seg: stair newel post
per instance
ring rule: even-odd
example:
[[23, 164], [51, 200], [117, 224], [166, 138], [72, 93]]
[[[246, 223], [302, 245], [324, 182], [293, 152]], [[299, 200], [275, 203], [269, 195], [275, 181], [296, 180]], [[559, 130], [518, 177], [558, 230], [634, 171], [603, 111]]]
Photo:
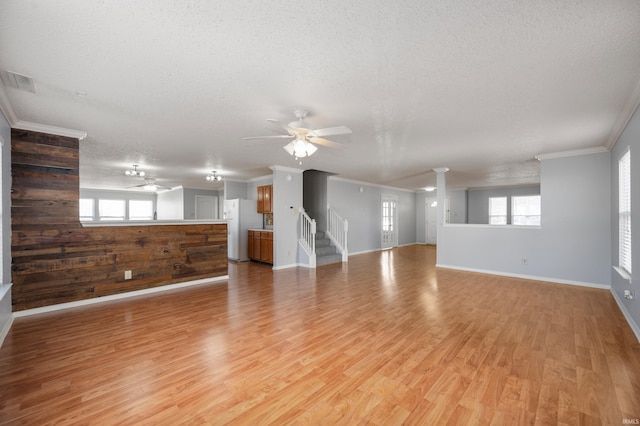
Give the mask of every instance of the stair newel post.
[[315, 247], [316, 227], [316, 223], [315, 219], [311, 219], [311, 243], [312, 253], [316, 254], [315, 253]]
[[343, 231], [343, 245], [342, 258], [343, 262], [347, 262], [348, 260], [348, 240], [347, 236], [348, 232], [348, 222], [345, 218], [344, 222]]

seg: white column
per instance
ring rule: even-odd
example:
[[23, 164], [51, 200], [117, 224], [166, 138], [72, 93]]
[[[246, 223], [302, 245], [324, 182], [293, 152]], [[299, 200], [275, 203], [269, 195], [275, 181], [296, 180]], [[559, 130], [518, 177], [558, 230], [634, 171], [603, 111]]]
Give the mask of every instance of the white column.
[[436, 168], [432, 169], [437, 173], [437, 222], [438, 234], [440, 234], [440, 228], [444, 225], [446, 218], [446, 180], [445, 173], [449, 171], [449, 169], [445, 167], [441, 168]]

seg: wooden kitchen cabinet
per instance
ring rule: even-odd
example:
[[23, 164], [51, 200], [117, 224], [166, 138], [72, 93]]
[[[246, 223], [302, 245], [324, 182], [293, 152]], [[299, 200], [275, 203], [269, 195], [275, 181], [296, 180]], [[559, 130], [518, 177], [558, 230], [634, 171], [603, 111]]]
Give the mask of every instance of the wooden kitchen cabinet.
[[257, 205], [257, 213], [272, 213], [273, 207], [272, 208], [273, 185], [265, 185], [263, 186], [258, 186], [257, 189], [258, 194]]
[[253, 260], [261, 261], [261, 232], [257, 231], [253, 231], [249, 230], [248, 233], [248, 257]]
[[268, 263], [273, 264], [273, 232], [262, 232], [260, 241], [261, 243], [261, 261]]
[[248, 230], [248, 255], [250, 259], [266, 263], [273, 264], [273, 232], [269, 231], [258, 231]]

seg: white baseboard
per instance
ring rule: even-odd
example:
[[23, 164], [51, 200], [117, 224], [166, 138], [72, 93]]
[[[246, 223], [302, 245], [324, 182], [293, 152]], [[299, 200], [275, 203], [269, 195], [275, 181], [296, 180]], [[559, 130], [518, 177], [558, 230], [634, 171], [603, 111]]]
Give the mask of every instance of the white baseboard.
[[220, 281], [229, 280], [229, 275], [223, 276], [183, 282], [145, 289], [94, 298], [36, 308], [13, 312], [13, 317], [21, 317], [43, 313], [50, 312], [106, 302], [144, 295], [156, 293], [187, 287], [214, 283]]
[[542, 281], [554, 283], [601, 289], [610, 289], [612, 286], [602, 284], [578, 281], [560, 279], [547, 277], [519, 274], [507, 273], [499, 271], [485, 270], [480, 269], [446, 265], [440, 264], [436, 264], [436, 267], [450, 269], [494, 275], [525, 279], [529, 280]]
[[304, 267], [309, 268], [309, 265], [307, 264], [295, 263], [293, 264], [289, 264], [276, 267], [275, 266], [271, 269], [276, 270], [288, 269], [298, 267]]
[[619, 299], [618, 295], [612, 287], [610, 290], [620, 310], [637, 338], [638, 342], [640, 342], [640, 325], [636, 324], [632, 317], [628, 311], [623, 301]]

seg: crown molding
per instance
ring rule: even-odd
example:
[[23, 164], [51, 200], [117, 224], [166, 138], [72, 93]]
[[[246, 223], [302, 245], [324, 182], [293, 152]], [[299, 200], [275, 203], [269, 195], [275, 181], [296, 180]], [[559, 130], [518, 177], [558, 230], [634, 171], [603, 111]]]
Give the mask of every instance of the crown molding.
[[296, 168], [287, 167], [285, 166], [274, 165], [269, 167], [271, 170], [275, 171], [279, 171], [303, 174], [304, 170]]
[[0, 80], [0, 110], [7, 120], [11, 128], [46, 133], [61, 136], [75, 138], [81, 140], [85, 139], [87, 135], [87, 131], [82, 131], [54, 126], [30, 122], [18, 119], [14, 109], [11, 105], [4, 89], [4, 85]]
[[639, 79], [636, 85], [623, 108], [622, 112], [617, 119], [607, 140], [604, 146], [609, 150], [611, 150], [625, 129], [628, 123], [631, 119], [633, 115], [640, 105], [640, 81]]
[[415, 190], [384, 185], [368, 182], [350, 179], [341, 177], [336, 175], [331, 175], [333, 176], [328, 176], [328, 180], [338, 181], [352, 184], [368, 186], [369, 187], [374, 187], [398, 191], [407, 192], [413, 193], [422, 192], [422, 190]]
[[271, 174], [272, 175], [267, 175], [253, 178], [243, 181], [244, 182], [250, 183], [257, 182], [265, 180], [273, 179], [273, 175]]
[[0, 110], [8, 121], [10, 126], [13, 127], [18, 120], [16, 115], [9, 101], [4, 89], [4, 85], [0, 80]]
[[87, 135], [87, 131], [82, 131], [71, 129], [63, 128], [55, 126], [18, 120], [12, 127], [18, 129], [51, 134], [61, 136], [75, 138], [81, 140], [85, 139]]
[[539, 161], [550, 159], [569, 157], [601, 153], [609, 152], [609, 149], [603, 146], [565, 151], [553, 153], [540, 154], [535, 156], [534, 158]]

